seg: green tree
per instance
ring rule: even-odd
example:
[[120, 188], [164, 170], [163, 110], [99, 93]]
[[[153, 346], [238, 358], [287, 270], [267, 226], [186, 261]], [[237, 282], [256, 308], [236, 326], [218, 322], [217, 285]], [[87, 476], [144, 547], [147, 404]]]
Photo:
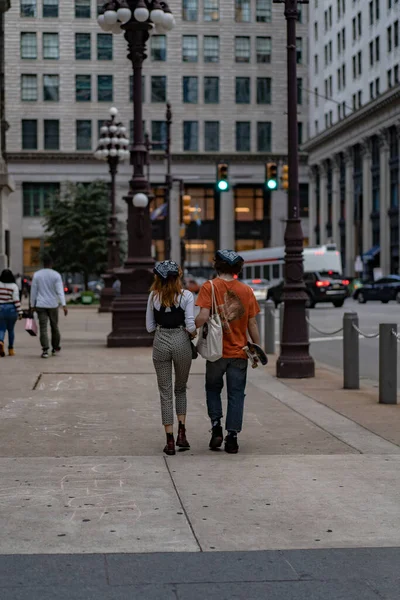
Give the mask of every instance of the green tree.
[[59, 272], [80, 273], [84, 277], [85, 289], [88, 289], [88, 282], [91, 275], [101, 275], [105, 271], [107, 263], [107, 242], [108, 220], [110, 208], [109, 197], [109, 189], [105, 181], [97, 180], [87, 185], [67, 183], [62, 194], [54, 200], [53, 208], [45, 213], [46, 251], [54, 261], [54, 266]]

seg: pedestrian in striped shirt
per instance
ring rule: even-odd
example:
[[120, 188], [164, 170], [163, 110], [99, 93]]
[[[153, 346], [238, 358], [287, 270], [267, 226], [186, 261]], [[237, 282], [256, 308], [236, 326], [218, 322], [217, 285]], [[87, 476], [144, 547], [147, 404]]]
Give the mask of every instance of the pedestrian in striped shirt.
[[22, 318], [22, 310], [20, 302], [20, 296], [18, 286], [16, 285], [15, 278], [11, 270], [7, 269], [2, 271], [0, 278], [0, 357], [5, 357], [4, 344], [5, 335], [8, 331], [9, 352], [9, 356], [15, 356], [14, 344], [15, 336], [14, 329], [17, 320]]

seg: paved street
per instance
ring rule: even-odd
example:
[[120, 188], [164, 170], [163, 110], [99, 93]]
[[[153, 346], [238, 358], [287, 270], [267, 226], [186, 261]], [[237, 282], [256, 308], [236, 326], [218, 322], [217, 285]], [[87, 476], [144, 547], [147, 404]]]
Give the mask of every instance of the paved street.
[[349, 393], [341, 389], [341, 378], [336, 373], [318, 368], [315, 380], [276, 381], [273, 356], [267, 369], [250, 372], [247, 392], [245, 427], [240, 439], [241, 452], [236, 457], [208, 451], [209, 429], [204, 397], [204, 363], [198, 359], [193, 365], [189, 393], [188, 435], [192, 445], [191, 451], [166, 458], [161, 453], [164, 442], [156, 383], [149, 349], [106, 349], [105, 337], [110, 327], [110, 317], [89, 309], [72, 309], [67, 319], [61, 318], [64, 337], [61, 356], [42, 361], [37, 340], [28, 336], [18, 323], [16, 357], [1, 359], [0, 440], [0, 598], [12, 600], [201, 599], [344, 600], [397, 599], [399, 580], [397, 565], [400, 557], [400, 407], [379, 405], [373, 387]]

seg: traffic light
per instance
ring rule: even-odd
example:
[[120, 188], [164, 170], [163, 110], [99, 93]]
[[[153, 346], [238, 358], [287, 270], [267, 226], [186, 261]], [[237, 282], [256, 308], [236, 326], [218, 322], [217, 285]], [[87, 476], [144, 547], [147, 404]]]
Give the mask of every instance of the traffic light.
[[267, 163], [266, 166], [266, 185], [268, 189], [272, 191], [277, 189], [278, 187], [278, 181], [277, 164], [275, 163]]
[[183, 198], [183, 205], [182, 209], [183, 213], [183, 223], [188, 226], [191, 222], [191, 196], [189, 195], [184, 195]]
[[287, 191], [289, 187], [289, 169], [288, 165], [283, 165], [282, 170], [281, 183], [282, 181], [282, 189]]
[[225, 163], [221, 163], [217, 165], [217, 188], [220, 192], [227, 191], [229, 188], [228, 175], [228, 165]]

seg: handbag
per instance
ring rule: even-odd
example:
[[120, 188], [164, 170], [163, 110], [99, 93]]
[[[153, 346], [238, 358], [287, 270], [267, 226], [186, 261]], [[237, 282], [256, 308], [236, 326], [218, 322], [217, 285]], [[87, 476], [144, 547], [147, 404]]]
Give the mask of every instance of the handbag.
[[212, 298], [211, 313], [209, 319], [200, 329], [199, 340], [197, 344], [197, 351], [202, 357], [210, 362], [214, 362], [222, 358], [223, 352], [223, 329], [220, 317], [217, 310], [217, 306], [215, 296], [215, 291], [213, 282], [211, 279], [211, 294]]
[[196, 345], [192, 342], [194, 341], [190, 341], [191, 347], [192, 356], [192, 360], [193, 360], [197, 359], [198, 355], [198, 351]]
[[26, 330], [30, 336], [36, 337], [38, 332], [37, 324], [33, 316], [26, 319], [25, 328], [25, 332]]

